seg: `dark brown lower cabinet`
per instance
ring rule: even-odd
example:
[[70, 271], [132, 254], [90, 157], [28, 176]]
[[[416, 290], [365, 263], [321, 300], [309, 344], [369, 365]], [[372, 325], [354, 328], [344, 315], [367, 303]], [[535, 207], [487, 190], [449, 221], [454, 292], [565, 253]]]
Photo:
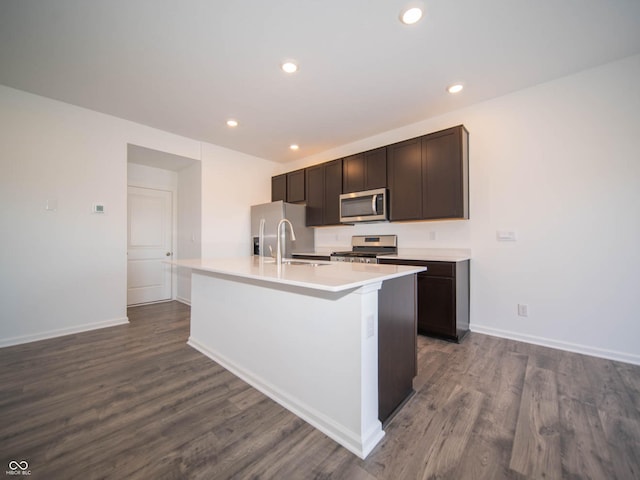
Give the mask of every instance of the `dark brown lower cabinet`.
[[331, 260], [330, 255], [315, 254], [293, 253], [290, 255], [295, 259], [308, 260], [325, 261], [329, 261]]
[[378, 381], [379, 419], [385, 426], [413, 393], [413, 379], [417, 373], [416, 322], [416, 288], [417, 280], [415, 274], [385, 281], [378, 293]]
[[425, 261], [381, 259], [380, 263], [423, 266], [427, 267], [427, 271], [417, 274], [417, 332], [421, 334], [438, 337], [457, 342], [462, 339], [469, 329], [469, 260], [457, 262]]

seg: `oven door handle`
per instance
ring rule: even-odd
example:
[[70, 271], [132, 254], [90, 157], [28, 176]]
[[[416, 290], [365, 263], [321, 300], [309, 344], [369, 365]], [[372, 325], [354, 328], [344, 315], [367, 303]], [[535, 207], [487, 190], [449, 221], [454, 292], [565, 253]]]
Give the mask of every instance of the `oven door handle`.
[[371, 204], [373, 214], [376, 215], [378, 214], [377, 209], [377, 202], [376, 202], [378, 194], [374, 194], [373, 196], [372, 194], [372, 206]]

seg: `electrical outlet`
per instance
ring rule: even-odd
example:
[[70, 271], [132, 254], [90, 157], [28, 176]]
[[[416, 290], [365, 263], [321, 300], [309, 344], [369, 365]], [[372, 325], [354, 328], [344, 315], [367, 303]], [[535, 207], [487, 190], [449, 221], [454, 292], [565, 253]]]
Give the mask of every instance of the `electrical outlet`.
[[374, 336], [375, 334], [375, 319], [373, 315], [368, 315], [366, 318], [366, 333], [365, 338], [370, 338]]
[[528, 305], [526, 304], [518, 304], [517, 307], [518, 311], [518, 315], [524, 317], [528, 317]]

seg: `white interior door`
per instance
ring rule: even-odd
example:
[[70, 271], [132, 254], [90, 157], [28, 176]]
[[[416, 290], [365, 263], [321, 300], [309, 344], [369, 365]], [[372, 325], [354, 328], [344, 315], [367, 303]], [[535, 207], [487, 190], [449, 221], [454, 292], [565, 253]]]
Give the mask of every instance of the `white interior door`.
[[172, 270], [170, 265], [163, 262], [172, 258], [172, 192], [154, 189], [128, 186], [128, 276], [127, 305], [155, 302], [171, 299], [172, 291]]

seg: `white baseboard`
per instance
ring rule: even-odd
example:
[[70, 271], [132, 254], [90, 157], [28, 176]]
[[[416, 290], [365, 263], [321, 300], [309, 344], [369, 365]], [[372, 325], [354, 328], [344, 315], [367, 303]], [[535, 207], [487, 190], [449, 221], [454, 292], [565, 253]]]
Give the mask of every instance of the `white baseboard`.
[[276, 387], [238, 366], [225, 357], [214, 352], [191, 337], [189, 337], [187, 344], [223, 367], [311, 425], [364, 460], [386, 433], [381, 429], [379, 424], [364, 435], [361, 441], [358, 436], [310, 406], [289, 395]]
[[60, 329], [9, 338], [7, 339], [0, 339], [0, 348], [38, 341], [67, 335], [125, 324], [129, 323], [128, 317], [124, 317], [96, 322]]
[[479, 325], [471, 325], [470, 326], [470, 331], [484, 334], [523, 342], [586, 355], [638, 365], [640, 365], [640, 355], [632, 354], [610, 350], [597, 348], [584, 345], [571, 343], [548, 338], [530, 335]]
[[175, 300], [186, 305], [191, 306], [191, 304], [190, 299], [185, 298], [177, 296], [176, 295]]

